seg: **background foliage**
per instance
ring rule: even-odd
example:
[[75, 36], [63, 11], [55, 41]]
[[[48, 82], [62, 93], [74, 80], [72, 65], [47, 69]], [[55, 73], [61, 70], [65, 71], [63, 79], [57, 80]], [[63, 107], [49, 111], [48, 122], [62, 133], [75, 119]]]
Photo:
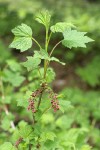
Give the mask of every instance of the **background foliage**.
[[[41, 44], [45, 41], [43, 39], [44, 33], [44, 29], [36, 23], [33, 19], [35, 14], [41, 9], [47, 8], [53, 15], [53, 20], [52, 24], [55, 24], [58, 20], [63, 21], [71, 22], [78, 27], [78, 30], [88, 32], [90, 37], [96, 41], [90, 44], [86, 49], [82, 48], [77, 48], [79, 49], [72, 48], [72, 50], [63, 48], [61, 46], [57, 48], [55, 52], [55, 56], [59, 57], [63, 61], [68, 63], [65, 67], [61, 67], [60, 64], [52, 63], [51, 64], [57, 74], [56, 79], [53, 83], [53, 88], [56, 92], [60, 92], [63, 94], [63, 98], [68, 104], [68, 108], [65, 107], [64, 114], [60, 113], [54, 115], [50, 112], [44, 115], [41, 121], [43, 126], [46, 126], [46, 130], [43, 135], [43, 139], [41, 140], [47, 140], [45, 144], [49, 147], [54, 148], [53, 143], [48, 141], [53, 139], [55, 135], [49, 134], [50, 138], [48, 135], [44, 135], [50, 129], [55, 133], [59, 140], [54, 142], [57, 144], [61, 141], [61, 148], [70, 150], [73, 149], [86, 150], [90, 150], [90, 146], [94, 150], [100, 150], [100, 48], [100, 41], [99, 43], [100, 36], [100, 32], [99, 28], [100, 24], [99, 14], [100, 10], [100, 4], [99, 0], [78, 0], [74, 1], [70, 0], [56, 0], [58, 1], [50, 0], [17, 0], [17, 3], [13, 0], [6, 0], [4, 1], [0, 0], [0, 69], [1, 67], [0, 76], [2, 81], [3, 79], [4, 90], [0, 88], [1, 92], [0, 95], [0, 117], [1, 121], [0, 128], [1, 133], [0, 136], [0, 144], [3, 144], [5, 142], [10, 142], [14, 143], [17, 139], [17, 133], [15, 133], [11, 127], [11, 122], [14, 121], [15, 125], [17, 125], [19, 129], [25, 128], [26, 121], [31, 122], [30, 114], [21, 107], [24, 102], [20, 100], [22, 99], [26, 100], [31, 91], [38, 87], [39, 82], [37, 76], [39, 76], [37, 72], [32, 72], [26, 75], [26, 70], [18, 62], [24, 61], [27, 54], [28, 53], [29, 55], [33, 54], [33, 49], [29, 50], [29, 52], [24, 52], [21, 56], [19, 51], [14, 51], [8, 47], [9, 43], [11, 42], [13, 37], [11, 33], [11, 29], [20, 24], [25, 23], [30, 26], [34, 32], [34, 36], [37, 37]], [[48, 80], [52, 81], [55, 77], [55, 74], [52, 69], [48, 69]], [[56, 36], [52, 38], [50, 47], [62, 38], [59, 34], [59, 39], [56, 38]], [[10, 150], [13, 146], [8, 143]], [[4, 93], [5, 97], [2, 97], [2, 90]], [[24, 107], [26, 108], [27, 104], [25, 102]], [[72, 147], [69, 147], [70, 143], [72, 143]], [[13, 133], [13, 137], [9, 136]], [[35, 45], [32, 46], [36, 49]], [[72, 106], [68, 103], [71, 102]]]

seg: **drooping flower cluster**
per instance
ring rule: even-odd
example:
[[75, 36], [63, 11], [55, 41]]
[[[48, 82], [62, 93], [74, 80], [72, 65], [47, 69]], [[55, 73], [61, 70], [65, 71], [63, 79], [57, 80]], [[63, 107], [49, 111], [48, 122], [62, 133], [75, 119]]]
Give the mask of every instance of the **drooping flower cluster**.
[[33, 112], [31, 113], [36, 113], [35, 104], [34, 106], [35, 102], [35, 101], [30, 98], [29, 101], [28, 110], [31, 110]]
[[40, 95], [44, 90], [45, 89], [46, 89], [47, 84], [46, 83], [42, 83], [41, 87], [35, 91], [33, 91], [28, 101], [29, 103], [29, 104], [27, 109], [32, 111], [32, 113], [36, 113], [37, 112], [35, 104], [36, 100], [36, 97], [39, 97]]
[[48, 92], [49, 93], [49, 97], [51, 100], [52, 107], [54, 111], [55, 112], [60, 109], [59, 102], [57, 96], [57, 94], [53, 92], [53, 91], [49, 89]]

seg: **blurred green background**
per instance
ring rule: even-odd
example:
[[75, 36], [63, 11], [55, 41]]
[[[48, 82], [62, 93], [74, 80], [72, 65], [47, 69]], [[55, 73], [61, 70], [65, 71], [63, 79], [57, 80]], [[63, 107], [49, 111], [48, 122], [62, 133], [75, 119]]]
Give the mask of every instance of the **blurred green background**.
[[[59, 92], [63, 92], [64, 98], [70, 100], [74, 106], [73, 110], [67, 111], [66, 115], [62, 115], [62, 117], [56, 121], [56, 126], [60, 127], [62, 135], [64, 131], [72, 128], [76, 128], [86, 127], [88, 130], [88, 132], [84, 138], [86, 143], [89, 143], [93, 148], [93, 150], [100, 150], [100, 0], [16, 0], [18, 1], [12, 0], [0, 0], [0, 67], [2, 71], [8, 64], [7, 63], [8, 60], [21, 61], [25, 60], [25, 57], [28, 53], [30, 56], [33, 52], [33, 49], [36, 49], [35, 45], [33, 45], [33, 48], [27, 52], [20, 54], [20, 51], [11, 49], [8, 48], [13, 38], [11, 31], [14, 27], [22, 23], [26, 23], [28, 25], [32, 27], [34, 36], [39, 41], [44, 45], [45, 32], [41, 25], [38, 25], [34, 20], [34, 16], [39, 10], [43, 9], [47, 9], [51, 12], [52, 16], [52, 24], [62, 21], [71, 22], [76, 25], [78, 30], [88, 32], [89, 37], [95, 40], [93, 43], [88, 44], [86, 49], [82, 48], [74, 49], [67, 49], [60, 46], [57, 48], [54, 54], [63, 61], [66, 62], [66, 66], [62, 67], [56, 63], [51, 63], [51, 65], [54, 69], [57, 75], [55, 80], [53, 83], [53, 87], [54, 91]], [[61, 37], [59, 36], [54, 36], [51, 40], [50, 47], [57, 43]], [[7, 89], [6, 90], [8, 94], [12, 91], [16, 92], [19, 88], [14, 88], [10, 87], [11, 91]], [[19, 119], [18, 117], [15, 122], [17, 122], [22, 119], [20, 118], [24, 115], [22, 111], [22, 115]], [[5, 140], [5, 136], [4, 135], [0, 137]], [[11, 107], [12, 112], [15, 110]], [[21, 72], [24, 74], [24, 71]]]

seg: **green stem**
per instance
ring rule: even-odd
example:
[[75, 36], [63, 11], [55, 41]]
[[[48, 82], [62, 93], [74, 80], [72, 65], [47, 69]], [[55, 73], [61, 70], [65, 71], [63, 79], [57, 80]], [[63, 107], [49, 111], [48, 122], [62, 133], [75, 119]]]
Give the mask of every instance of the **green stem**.
[[43, 48], [41, 46], [35, 38], [31, 37], [34, 42], [38, 45], [41, 50]]
[[62, 40], [60, 41], [54, 46], [49, 55], [50, 56], [51, 56], [56, 47], [62, 42]]
[[[48, 46], [50, 39], [51, 34], [48, 38], [48, 28], [46, 28], [46, 34], [45, 45], [45, 49], [46, 53], [48, 50]], [[46, 76], [47, 64], [46, 66], [47, 61], [45, 59], [44, 61], [44, 78], [45, 80]], [[37, 108], [38, 110], [42, 99], [42, 97], [44, 90], [43, 90], [39, 98], [38, 105], [37, 104]]]
[[[51, 56], [56, 47], [63, 41], [59, 41], [53, 48], [50, 53], [49, 56]], [[46, 64], [45, 74], [46, 74], [48, 66], [49, 66], [49, 61], [47, 61]], [[44, 75], [44, 77], [45, 77], [45, 76]]]
[[[46, 33], [45, 46], [45, 50], [47, 53], [48, 49], [48, 28], [46, 28]], [[46, 64], [47, 60], [44, 60], [44, 80], [46, 76], [46, 72], [47, 68], [46, 70]]]
[[48, 43], [49, 46], [50, 39], [52, 34], [52, 32], [50, 32], [47, 43]]
[[[45, 46], [46, 53], [48, 50], [48, 46], [52, 33], [52, 31], [48, 37], [48, 28], [46, 28], [46, 33]], [[46, 78], [47, 64], [47, 60], [44, 60], [44, 80]], [[44, 90], [43, 90], [39, 98], [38, 105], [37, 104], [37, 108], [38, 110], [42, 99], [42, 97]]]
[[42, 99], [43, 91], [42, 92], [40, 95], [37, 107], [37, 111], [38, 110]]
[[48, 28], [46, 28], [46, 34], [45, 47], [46, 52], [48, 49]]

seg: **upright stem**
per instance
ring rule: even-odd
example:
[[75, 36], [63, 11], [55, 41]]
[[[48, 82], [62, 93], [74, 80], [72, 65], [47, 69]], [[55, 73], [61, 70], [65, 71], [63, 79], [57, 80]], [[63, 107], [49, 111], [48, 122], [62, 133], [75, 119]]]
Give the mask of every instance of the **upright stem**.
[[[49, 43], [48, 38], [48, 28], [46, 28], [46, 34], [45, 45], [45, 49], [47, 52], [48, 48], [48, 41]], [[40, 95], [37, 106], [37, 110], [38, 110], [42, 99], [42, 94], [43, 96], [44, 88], [42, 92]], [[46, 76], [46, 60], [44, 60], [44, 80]], [[41, 47], [39, 43], [32, 37], [32, 39], [39, 47], [41, 50]], [[36, 119], [35, 121], [35, 116], [33, 114], [33, 120], [35, 124]], [[39, 67], [38, 70], [41, 77], [41, 73], [39, 69]], [[49, 40], [50, 40], [50, 39], [49, 38]]]
[[[51, 56], [56, 47], [63, 41], [59, 41], [53, 48], [50, 53], [49, 56]], [[46, 68], [45, 73], [46, 75], [47, 68], [49, 64], [49, 61], [46, 62]]]
[[[46, 53], [48, 50], [48, 46], [50, 39], [51, 34], [48, 38], [48, 28], [46, 26], [46, 34], [45, 45], [45, 49]], [[47, 60], [44, 60], [44, 80], [46, 78], [46, 74], [47, 66]], [[37, 108], [38, 110], [42, 99], [42, 94], [43, 96], [44, 88], [39, 98], [38, 105], [37, 104]]]
[[48, 28], [46, 28], [46, 34], [45, 47], [46, 52], [48, 49]]
[[[45, 50], [47, 53], [48, 49], [48, 28], [46, 28], [46, 35], [45, 46]], [[46, 76], [46, 60], [44, 60], [44, 80]]]
[[49, 44], [52, 33], [51, 31], [50, 34], [48, 38], [48, 46]]

